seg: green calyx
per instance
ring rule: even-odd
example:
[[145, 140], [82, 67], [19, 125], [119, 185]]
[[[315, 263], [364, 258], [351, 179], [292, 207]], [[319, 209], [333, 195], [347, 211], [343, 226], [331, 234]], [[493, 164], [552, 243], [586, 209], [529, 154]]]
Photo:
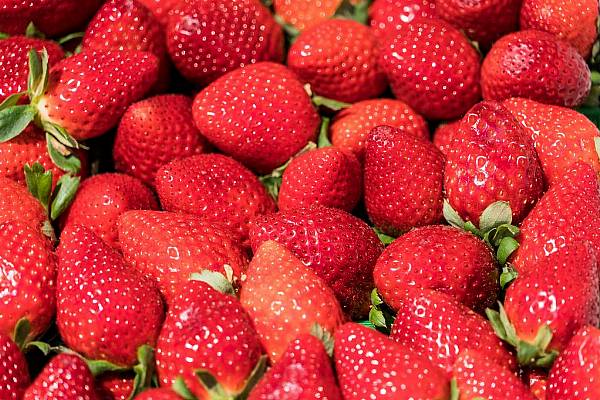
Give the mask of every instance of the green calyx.
[[365, 25], [368, 23], [368, 9], [373, 0], [361, 0], [357, 2], [352, 2], [348, 0], [343, 0], [338, 8], [335, 13], [335, 17], [346, 19], [350, 19]]
[[396, 238], [392, 236], [386, 234], [378, 228], [374, 227], [372, 228], [382, 243], [386, 246], [392, 243]]
[[[218, 291], [225, 294], [236, 296], [236, 292], [232, 283], [232, 280], [229, 279], [224, 275], [219, 272], [214, 271], [205, 269], [198, 273], [192, 273], [190, 276], [190, 280], [202, 281], [208, 284], [213, 288]], [[230, 278], [233, 279], [233, 271], [232, 271]], [[232, 267], [226, 266], [230, 269]]]
[[315, 337], [321, 341], [328, 355], [332, 358], [334, 347], [334, 340], [333, 335], [329, 331], [325, 329], [319, 324], [315, 323], [311, 329], [311, 335]]
[[391, 327], [395, 319], [395, 315], [393, 311], [390, 307], [386, 305], [376, 289], [373, 289], [371, 293], [371, 307], [369, 313], [369, 320], [371, 323], [377, 330], [386, 334], [389, 334], [391, 330]]
[[80, 183], [80, 178], [67, 174], [62, 175], [59, 179], [53, 191], [52, 188], [53, 176], [51, 171], [46, 171], [40, 163], [36, 162], [31, 166], [27, 163], [24, 168], [27, 187], [30, 192], [42, 205], [45, 209], [49, 217], [52, 221], [56, 220], [68, 207], [74, 198]]

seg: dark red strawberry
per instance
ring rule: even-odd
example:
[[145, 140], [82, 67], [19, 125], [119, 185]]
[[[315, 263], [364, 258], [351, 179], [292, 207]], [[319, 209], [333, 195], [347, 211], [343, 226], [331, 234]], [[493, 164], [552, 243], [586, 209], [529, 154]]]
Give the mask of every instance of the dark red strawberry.
[[153, 389], [146, 390], [141, 393], [134, 398], [137, 400], [182, 400], [175, 392], [170, 389], [166, 388], [157, 388]]
[[279, 64], [263, 62], [238, 69], [225, 75], [200, 92], [194, 101], [193, 114], [196, 125], [204, 136], [220, 150], [259, 173], [268, 173], [281, 165], [298, 152], [310, 141], [316, 139], [319, 123], [319, 117], [301, 83], [290, 70]]
[[169, 16], [171, 12], [181, 0], [136, 0], [150, 10], [159, 21], [162, 25], [166, 26], [168, 22]]
[[437, 16], [435, 9], [435, 2], [428, 0], [375, 0], [369, 8], [370, 24], [373, 29], [375, 35], [381, 40], [396, 34], [402, 25], [412, 22], [416, 18], [432, 18]]
[[318, 1], [310, 0], [274, 0], [273, 2], [275, 13], [280, 16], [284, 22], [289, 24], [298, 30], [302, 31], [311, 27], [332, 17], [342, 2], [342, 0], [322, 0]]
[[460, 119], [452, 122], [440, 124], [436, 129], [433, 134], [433, 138], [432, 140], [435, 146], [446, 156], [449, 149], [454, 136], [454, 132], [459, 129], [460, 123]]
[[284, 211], [259, 217], [251, 224], [250, 235], [252, 248], [255, 252], [264, 241], [273, 240], [285, 246], [306, 265], [313, 269], [333, 290], [347, 315], [358, 318], [367, 314], [369, 306], [369, 294], [373, 287], [372, 272], [375, 263], [383, 248], [381, 243], [375, 233], [364, 221], [340, 210], [317, 206]]
[[130, 374], [124, 373], [105, 373], [96, 379], [96, 387], [100, 400], [128, 400], [134, 389], [134, 378]]
[[30, 194], [25, 186], [7, 178], [0, 177], [0, 222], [15, 220], [24, 223], [49, 234], [52, 233], [52, 228], [49, 223], [46, 211], [39, 201]]
[[386, 234], [398, 235], [414, 227], [432, 224], [441, 220], [443, 200], [442, 187], [443, 180], [444, 156], [427, 140], [407, 134], [399, 129], [386, 126], [381, 126], [372, 130], [367, 140], [364, 173], [364, 199], [369, 219]]
[[11, 340], [9, 336], [0, 333], [0, 398], [8, 400], [20, 400], [30, 382], [27, 363], [25, 358], [15, 343]]

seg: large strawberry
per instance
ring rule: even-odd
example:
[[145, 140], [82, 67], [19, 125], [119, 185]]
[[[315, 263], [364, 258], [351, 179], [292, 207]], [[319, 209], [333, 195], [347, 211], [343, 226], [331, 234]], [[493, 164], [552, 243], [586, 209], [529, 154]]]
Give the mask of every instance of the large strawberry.
[[0, 333], [0, 398], [7, 400], [20, 400], [30, 381], [27, 363], [25, 358], [16, 344], [11, 340], [9, 336]]
[[395, 35], [402, 25], [412, 22], [416, 18], [432, 18], [437, 16], [435, 9], [435, 2], [428, 0], [374, 0], [369, 9], [370, 25], [373, 29], [374, 33], [380, 40], [390, 36]]
[[262, 61], [271, 61], [280, 62], [283, 58], [283, 32], [267, 8], [258, 0], [182, 0], [177, 3], [169, 19], [166, 32], [168, 51], [176, 67], [185, 78], [198, 84], [207, 85], [227, 72], [232, 71], [242, 66]]
[[264, 241], [274, 240], [284, 245], [306, 265], [313, 269], [334, 291], [346, 314], [358, 318], [366, 315], [369, 307], [369, 293], [373, 287], [372, 274], [373, 267], [383, 247], [373, 230], [363, 221], [341, 210], [315, 206], [315, 207], [290, 210], [259, 217], [251, 224], [250, 237], [252, 247], [255, 252]]
[[258, 248], [248, 268], [241, 292], [240, 301], [251, 317], [265, 349], [272, 360], [276, 361], [281, 357], [288, 346], [299, 334], [310, 333], [316, 323], [331, 334], [344, 320], [343, 314], [333, 292], [318, 275], [293, 255], [291, 251], [274, 241], [266, 241]]
[[342, 0], [274, 0], [273, 2], [275, 13], [286, 23], [291, 25], [299, 31], [302, 31], [315, 25], [332, 17], [342, 2]]
[[410, 23], [402, 26], [396, 35], [390, 36], [384, 43], [381, 51], [380, 64], [386, 73], [395, 97], [405, 102], [428, 119], [453, 119], [461, 116], [480, 99], [480, 68], [479, 55], [462, 33], [445, 21], [434, 19], [416, 19]]
[[319, 123], [319, 117], [301, 83], [291, 71], [282, 65], [268, 62], [263, 62], [241, 68], [227, 74], [211, 84], [197, 95], [193, 107], [194, 120], [201, 133], [220, 150], [259, 173], [267, 173], [280, 166], [304, 147], [308, 142], [316, 138]]
[[545, 103], [569, 107], [580, 105], [588, 95], [591, 85], [589, 68], [577, 50], [567, 43], [560, 40], [553, 35], [545, 32], [533, 30], [525, 30], [506, 35], [495, 43], [483, 62], [481, 72], [481, 85], [484, 99], [500, 101], [512, 97], [525, 97]]
[[407, 231], [414, 227], [435, 223], [441, 219], [443, 199], [442, 193], [444, 158], [440, 151], [429, 141], [406, 133], [398, 129], [387, 126], [381, 126], [372, 130], [367, 141], [364, 172], [364, 196], [365, 204], [370, 220], [386, 234], [397, 235]]
[[162, 25], [166, 26], [168, 22], [169, 16], [171, 12], [181, 0], [136, 0], [142, 4], [152, 12]]
[[379, 332], [355, 323], [347, 323], [336, 331], [334, 355], [338, 378], [343, 396], [345, 400], [410, 400], [414, 399], [443, 400], [448, 399], [450, 394], [450, 385], [443, 372], [424, 357], [415, 354], [412, 349], [395, 343]]
[[29, 193], [26, 187], [10, 179], [4, 177], [0, 177], [0, 222], [11, 220], [19, 221], [45, 232], [51, 237], [52, 232], [52, 228], [49, 223], [46, 211], [40, 202]]
[[135, 397], [136, 400], [182, 400], [175, 392], [168, 388], [154, 388], [156, 389], [151, 389], [143, 391], [143, 392]]

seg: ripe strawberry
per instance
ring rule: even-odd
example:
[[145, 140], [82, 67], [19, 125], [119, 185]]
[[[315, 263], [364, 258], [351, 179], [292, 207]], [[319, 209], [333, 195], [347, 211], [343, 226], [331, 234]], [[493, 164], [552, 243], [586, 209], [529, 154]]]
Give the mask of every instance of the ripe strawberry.
[[400, 101], [391, 99], [374, 99], [363, 101], [353, 104], [349, 107], [341, 110], [334, 118], [330, 127], [331, 139], [333, 146], [352, 151], [362, 163], [364, 159], [364, 154], [368, 135], [373, 128], [382, 125], [387, 125], [401, 130], [409, 134], [426, 139], [430, 138], [426, 121], [409, 106]]
[[27, 363], [23, 355], [16, 344], [11, 340], [9, 336], [0, 333], [0, 398], [8, 400], [20, 400], [30, 381]]
[[379, 48], [375, 37], [369, 28], [356, 21], [339, 19], [332, 19], [324, 21], [301, 33], [290, 48], [287, 58], [287, 65], [298, 77], [301, 81], [309, 83], [313, 92], [319, 95], [345, 102], [353, 103], [378, 96], [386, 89], [387, 83], [385, 75], [378, 64]]
[[179, 71], [187, 80], [203, 85], [207, 85], [224, 74], [240, 67], [262, 61], [281, 62], [284, 54], [283, 49], [284, 41], [282, 31], [266, 7], [258, 0], [180, 0], [174, 7], [166, 29], [168, 50], [172, 60]]
[[306, 265], [314, 270], [332, 289], [346, 314], [355, 318], [364, 317], [369, 311], [369, 294], [373, 287], [372, 274], [373, 266], [384, 248], [373, 230], [363, 221], [341, 210], [316, 206], [309, 208], [302, 208], [280, 212], [256, 218], [250, 228], [250, 239], [252, 248], [255, 252], [264, 241], [273, 240], [285, 246]]
[[90, 229], [104, 241], [113, 247], [118, 247], [117, 219], [120, 215], [129, 210], [142, 209], [157, 209], [158, 205], [151, 190], [140, 181], [125, 174], [111, 173], [106, 173], [93, 176], [85, 180], [80, 186], [75, 198], [64, 215], [63, 226], [80, 225]]
[[590, 400], [600, 398], [600, 387], [597, 382], [600, 375], [600, 330], [593, 326], [584, 326], [573, 337], [568, 345], [558, 358], [552, 367], [548, 381], [547, 400], [554, 400], [573, 399]]
[[284, 22], [291, 25], [300, 31], [307, 29], [315, 25], [332, 17], [342, 2], [342, 0], [274, 0], [273, 2], [275, 13], [282, 18]]
[[155, 17], [162, 25], [166, 27], [172, 10], [182, 1], [180, 0], [135, 0], [139, 3], [142, 4], [152, 12]]
[[431, 142], [405, 133], [398, 129], [387, 126], [381, 126], [372, 130], [367, 140], [364, 173], [364, 197], [366, 209], [370, 219], [377, 227], [387, 234], [396, 235], [407, 231], [414, 227], [436, 223], [441, 219], [443, 202], [442, 193], [444, 158]]
[[128, 211], [121, 215], [118, 220], [119, 240], [125, 260], [140, 272], [155, 279], [168, 303], [180, 285], [189, 279], [191, 274], [207, 269], [223, 273], [238, 287], [239, 279], [246, 268], [248, 262], [246, 256], [234, 234], [219, 224], [211, 223], [192, 215], [153, 211]]
[[196, 125], [204, 136], [220, 150], [259, 173], [267, 173], [280, 166], [305, 146], [308, 141], [315, 140], [319, 124], [319, 117], [302, 85], [291, 71], [281, 65], [268, 62], [263, 62], [238, 69], [227, 74], [211, 84], [196, 96], [193, 106], [193, 114]]
[[7, 178], [0, 177], [0, 222], [14, 220], [22, 222], [42, 231], [47, 232], [52, 230], [44, 207], [28, 192], [27, 188], [22, 185]]
[[460, 124], [460, 120], [454, 121], [438, 125], [438, 126], [434, 132], [432, 141], [435, 146], [447, 157], [448, 150], [454, 137], [454, 132], [459, 129]]
[[468, 307], [480, 312], [495, 303], [498, 289], [498, 275], [497, 265], [489, 248], [485, 243], [473, 235], [460, 229], [439, 225], [433, 225], [415, 229], [401, 236], [385, 249], [375, 265], [374, 274], [375, 285], [387, 304], [394, 308], [400, 297], [405, 296], [405, 286], [414, 286], [437, 290], [451, 296]]
[[362, 168], [355, 156], [350, 152], [333, 147], [326, 147], [307, 152], [293, 159], [284, 171], [278, 197], [278, 209], [285, 210], [301, 207], [307, 207], [315, 204], [351, 212], [360, 200], [362, 192]]
[[548, 374], [546, 372], [542, 372], [535, 370], [527, 373], [527, 378], [530, 391], [534, 396], [538, 400], [546, 400]]
[[203, 399], [214, 398], [207, 393], [194, 371], [201, 370], [213, 376], [222, 391], [222, 398], [232, 398], [243, 390], [251, 373], [259, 361], [262, 349], [258, 337], [251, 320], [235, 297], [212, 289], [208, 284], [198, 281], [189, 281], [181, 286], [177, 295], [171, 303], [158, 340], [156, 358], [158, 375], [161, 386], [171, 386], [178, 377], [182, 377], [186, 385], [197, 398]]
[[134, 398], [137, 400], [182, 400], [179, 396], [169, 388], [158, 388], [146, 390], [141, 393]]
[[420, 399], [441, 400], [450, 398], [450, 391], [448, 381], [445, 377], [443, 372], [425, 358], [417, 355], [411, 349], [395, 343], [379, 332], [355, 323], [347, 323], [337, 330], [334, 338], [335, 342], [334, 356], [338, 378], [343, 396], [345, 400], [362, 400], [366, 399], [381, 400], [401, 400]]
[[85, 361], [77, 355], [63, 353], [54, 357], [45, 367], [25, 393], [23, 400], [99, 400], [95, 390], [94, 379]]
[[595, 171], [600, 172], [600, 161], [594, 142], [600, 138], [600, 131], [588, 118], [574, 110], [558, 106], [546, 105], [532, 100], [517, 98], [507, 99], [503, 103], [523, 126], [528, 129], [531, 136], [543, 169], [546, 180], [550, 185], [560, 179], [571, 165], [578, 161], [584, 161], [593, 167]]
[[105, 373], [96, 379], [96, 387], [100, 400], [128, 400], [134, 388], [134, 378], [128, 374], [118, 373]]
[[534, 30], [527, 30], [509, 34], [497, 41], [490, 50], [483, 62], [481, 72], [481, 86], [484, 99], [500, 101], [512, 97], [524, 97], [544, 103], [571, 107], [579, 105], [584, 101], [590, 91], [591, 83], [589, 69], [584, 60], [573, 47], [548, 33]]
[[192, 115], [192, 102], [188, 97], [181, 95], [162, 95], [146, 99], [132, 105], [128, 108], [120, 122], [116, 136], [113, 151], [113, 156], [116, 169], [136, 177], [149, 185], [153, 186], [155, 175], [159, 168], [173, 160], [207, 152], [209, 147], [206, 140], [194, 125]]
[[389, 37], [382, 46], [380, 64], [386, 73], [395, 97], [405, 102], [428, 119], [452, 119], [460, 117], [480, 99], [480, 63], [478, 54], [461, 32], [444, 21], [436, 19], [416, 19], [410, 23], [403, 25], [396, 35]]
[[326, 284], [311, 268], [306, 266], [287, 249], [282, 245], [272, 241], [266, 241], [258, 247], [246, 273], [247, 276], [241, 291], [240, 301], [252, 319], [265, 349], [273, 362], [279, 360], [288, 346], [299, 334], [310, 333], [314, 325], [318, 324], [329, 333], [333, 333], [344, 319], [340, 306], [333, 292]]
[[243, 241], [247, 241], [249, 223], [256, 216], [275, 211], [275, 204], [264, 187], [253, 173], [235, 160], [226, 156], [217, 154], [203, 154], [175, 160], [163, 166], [156, 174], [155, 186], [163, 209], [168, 211], [189, 213], [201, 216], [204, 220], [226, 226], [239, 235]]
[[428, 0], [374, 0], [369, 9], [370, 24], [375, 34], [380, 40], [390, 36], [394, 36], [403, 25], [411, 22], [417, 18], [433, 18], [437, 16], [435, 2]]
[[59, 264], [57, 283], [57, 327], [64, 342], [71, 348], [91, 359], [105, 360], [121, 366], [133, 366], [136, 362], [137, 348], [145, 344], [154, 346], [156, 342], [164, 315], [163, 306], [159, 293], [152, 281], [141, 276], [125, 264], [120, 254], [111, 248], [89, 229], [75, 225], [62, 232], [60, 246], [58, 250]]
[[253, 390], [248, 398], [250, 400], [295, 400], [308, 399], [341, 400], [341, 396], [331, 365], [330, 359], [321, 341], [314, 336], [305, 334], [299, 336], [289, 345], [281, 358], [267, 373]]
[[519, 223], [542, 195], [544, 184], [542, 171], [528, 132], [516, 120], [507, 108], [496, 102], [481, 102], [473, 107], [463, 118], [447, 151], [447, 161], [445, 171], [445, 185], [446, 195], [451, 206], [465, 219], [477, 224], [482, 213], [489, 205], [497, 201], [507, 201], [511, 206], [513, 221]]

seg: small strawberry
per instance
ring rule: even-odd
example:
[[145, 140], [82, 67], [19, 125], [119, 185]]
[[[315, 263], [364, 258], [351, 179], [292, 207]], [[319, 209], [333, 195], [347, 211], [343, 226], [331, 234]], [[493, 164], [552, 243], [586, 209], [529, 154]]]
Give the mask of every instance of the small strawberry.
[[182, 400], [175, 392], [168, 388], [157, 388], [155, 389], [151, 389], [143, 391], [143, 392], [135, 397], [136, 400]]
[[30, 379], [26, 360], [16, 344], [11, 340], [9, 336], [0, 333], [0, 398], [7, 400], [20, 400], [30, 382]]
[[405, 232], [414, 227], [435, 223], [441, 220], [443, 199], [442, 192], [444, 157], [430, 141], [407, 134], [398, 129], [387, 126], [381, 126], [372, 130], [367, 140], [364, 173], [364, 200], [369, 219], [386, 234], [395, 235]]
[[548, 33], [534, 30], [527, 30], [508, 34], [495, 43], [483, 62], [481, 72], [481, 86], [484, 99], [501, 101], [511, 97], [524, 97], [544, 103], [571, 107], [579, 105], [584, 101], [591, 88], [590, 71], [583, 58], [578, 54], [576, 49]]
[[383, 250], [383, 246], [374, 232], [365, 222], [352, 215], [340, 210], [316, 206], [309, 208], [302, 208], [279, 212], [257, 218], [250, 227], [250, 239], [252, 248], [255, 252], [264, 241], [273, 240], [285, 246], [306, 265], [315, 271], [333, 290], [345, 313], [356, 318], [363, 317], [368, 313], [369, 303], [369, 294], [373, 287], [372, 272], [375, 262]]
[[166, 26], [168, 22], [169, 16], [171, 12], [182, 0], [135, 0], [142, 4], [152, 12], [157, 20], [164, 26]]
[[528, 385], [531, 392], [537, 400], [546, 400], [548, 374], [546, 372], [542, 372], [538, 370], [533, 370], [528, 373], [527, 376]]
[[333, 16], [343, 0], [274, 0], [273, 2], [275, 13], [286, 23], [291, 25], [300, 32], [328, 19]]
[[396, 34], [402, 25], [412, 22], [415, 18], [433, 18], [437, 16], [436, 11], [435, 2], [430, 0], [374, 0], [369, 9], [370, 23], [375, 35], [381, 40]]
[[298, 152], [310, 141], [316, 139], [319, 123], [319, 117], [301, 83], [291, 71], [282, 65], [268, 62], [263, 62], [244, 67], [231, 72], [218, 79], [198, 94], [194, 101], [193, 110], [194, 121], [202, 134], [221, 151], [259, 173], [268, 173], [281, 165]]
[[433, 144], [447, 157], [448, 150], [454, 137], [454, 132], [459, 129], [460, 124], [460, 120], [456, 120], [451, 122], [440, 124], [436, 129], [433, 134]]
[[134, 378], [128, 374], [109, 372], [110, 373], [105, 373], [96, 378], [96, 387], [100, 400], [128, 400], [134, 389]]
[[15, 220], [27, 224], [40, 231], [48, 233], [48, 235], [53, 234], [52, 229], [48, 221], [48, 217], [46, 211], [40, 202], [33, 197], [26, 187], [8, 178], [0, 177], [0, 222]]

